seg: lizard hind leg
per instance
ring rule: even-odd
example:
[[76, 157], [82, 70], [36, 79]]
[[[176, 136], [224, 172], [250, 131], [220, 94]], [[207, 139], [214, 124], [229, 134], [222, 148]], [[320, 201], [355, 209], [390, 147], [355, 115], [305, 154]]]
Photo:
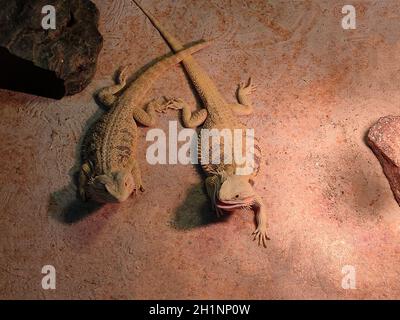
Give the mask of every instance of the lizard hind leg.
[[204, 123], [206, 119], [208, 114], [205, 108], [192, 112], [190, 107], [183, 99], [177, 98], [166, 98], [167, 102], [163, 105], [163, 109], [156, 111], [161, 112], [165, 112], [167, 109], [182, 110], [182, 120], [184, 127], [189, 128], [194, 128], [199, 126]]
[[79, 181], [78, 188], [79, 194], [81, 198], [83, 201], [87, 201], [86, 187], [92, 172], [89, 162], [86, 162], [82, 164], [79, 174]]
[[124, 88], [126, 84], [127, 80], [126, 69], [127, 71], [127, 66], [121, 68], [118, 75], [116, 80], [116, 84], [103, 88], [97, 93], [97, 97], [100, 102], [105, 106], [109, 108], [113, 105], [117, 98], [116, 94]]

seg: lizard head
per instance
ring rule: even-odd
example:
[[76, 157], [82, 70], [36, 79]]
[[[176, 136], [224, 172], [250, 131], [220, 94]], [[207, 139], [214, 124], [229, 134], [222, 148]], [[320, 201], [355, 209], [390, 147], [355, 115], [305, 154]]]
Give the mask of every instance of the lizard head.
[[252, 181], [249, 176], [232, 174], [226, 177], [222, 177], [221, 181], [221, 185], [217, 197], [217, 207], [226, 211], [232, 211], [238, 208], [247, 208], [252, 206], [255, 202], [255, 193], [252, 185]]
[[123, 202], [134, 192], [135, 188], [134, 180], [132, 175], [129, 171], [121, 170], [108, 174], [102, 175], [95, 177], [90, 185], [91, 187], [90, 194], [93, 199], [99, 202]]

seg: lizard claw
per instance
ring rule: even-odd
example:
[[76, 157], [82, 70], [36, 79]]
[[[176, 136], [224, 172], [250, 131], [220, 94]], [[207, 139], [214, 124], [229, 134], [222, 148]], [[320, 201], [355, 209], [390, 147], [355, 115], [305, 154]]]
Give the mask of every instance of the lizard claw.
[[169, 109], [179, 110], [182, 109], [183, 100], [179, 98], [175, 98], [165, 97], [163, 98], [164, 102], [163, 103], [159, 102], [158, 105], [155, 106], [155, 109], [157, 112], [164, 113]]
[[141, 185], [137, 188], [139, 189], [136, 188], [133, 190], [132, 195], [137, 195], [138, 190], [142, 192], [146, 191], [145, 190], [143, 186]]
[[223, 216], [224, 214], [222, 210], [217, 206], [215, 201], [211, 201], [212, 205], [212, 210], [215, 211], [215, 212], [217, 216], [217, 218], [219, 218]]
[[85, 202], [88, 200], [86, 194], [85, 190], [82, 188], [79, 190], [79, 194], [82, 201]]
[[165, 101], [167, 100], [163, 97], [161, 98], [155, 99], [150, 102], [149, 105], [153, 107], [155, 111], [161, 113], [165, 113], [168, 108], [167, 107], [168, 102]]
[[224, 214], [223, 210], [222, 210], [219, 208], [214, 204], [213, 207], [214, 205], [214, 210], [215, 210], [217, 217], [217, 218], [221, 218]]
[[177, 108], [181, 109], [181, 107], [177, 104], [184, 104], [184, 100], [180, 98], [170, 97], [165, 97], [165, 98], [168, 102], [169, 103], [172, 105], [172, 108]]
[[247, 82], [248, 83], [241, 82], [239, 85], [239, 93], [243, 95], [247, 95], [252, 93], [256, 91], [257, 86], [252, 83], [252, 78], [250, 77]]
[[254, 236], [253, 241], [256, 240], [257, 240], [259, 246], [262, 245], [266, 248], [267, 246], [267, 241], [271, 239], [268, 237], [266, 232], [266, 228], [259, 228], [259, 227], [251, 234]]
[[121, 66], [117, 80], [119, 84], [125, 84], [127, 80], [127, 71], [128, 67], [127, 65], [122, 67]]

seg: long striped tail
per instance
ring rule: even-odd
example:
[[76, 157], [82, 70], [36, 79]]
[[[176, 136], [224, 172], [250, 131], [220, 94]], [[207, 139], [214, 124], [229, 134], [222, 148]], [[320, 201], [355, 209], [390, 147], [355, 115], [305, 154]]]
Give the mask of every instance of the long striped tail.
[[[220, 105], [225, 103], [225, 102], [222, 96], [219, 92], [214, 83], [208, 76], [206, 72], [199, 66], [192, 56], [187, 56], [182, 62], [194, 85], [200, 97], [203, 101], [206, 106], [215, 105]], [[179, 41], [163, 28], [159, 21], [153, 16], [143, 7], [135, 0], [132, 0], [148, 18], [165, 40], [172, 50], [176, 52], [183, 49], [183, 46], [180, 41]]]
[[210, 42], [203, 42], [194, 45], [177, 53], [172, 56], [167, 57], [157, 63], [149, 68], [136, 79], [128, 88], [125, 92], [125, 97], [131, 101], [141, 101], [157, 79], [170, 68], [174, 65], [178, 64], [184, 59], [196, 52], [210, 45]]
[[136, 6], [140, 8], [140, 9], [148, 18], [159, 32], [174, 52], [175, 52], [179, 51], [183, 49], [183, 45], [179, 41], [163, 28], [159, 21], [149, 12], [141, 5], [135, 0], [131, 0]]

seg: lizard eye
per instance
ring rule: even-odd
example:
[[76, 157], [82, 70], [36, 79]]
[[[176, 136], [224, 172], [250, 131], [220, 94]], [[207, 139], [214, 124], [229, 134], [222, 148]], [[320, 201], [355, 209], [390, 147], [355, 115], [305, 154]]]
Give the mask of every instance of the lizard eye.
[[239, 194], [238, 193], [235, 197], [237, 200], [239, 198]]

